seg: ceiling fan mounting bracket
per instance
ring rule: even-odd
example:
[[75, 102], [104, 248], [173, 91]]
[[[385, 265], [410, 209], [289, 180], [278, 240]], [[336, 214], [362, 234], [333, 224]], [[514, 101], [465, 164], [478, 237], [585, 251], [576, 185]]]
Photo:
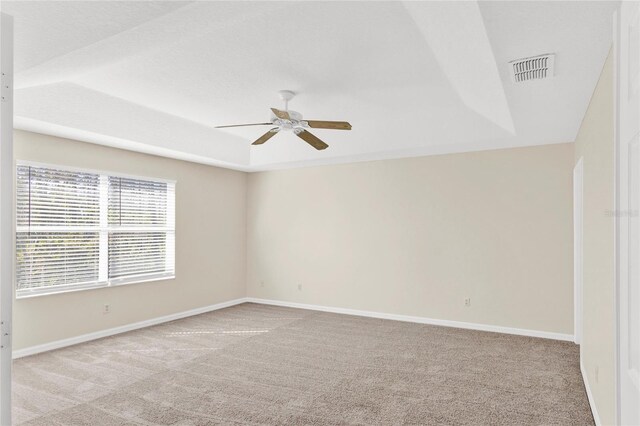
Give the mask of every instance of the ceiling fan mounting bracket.
[[287, 102], [292, 99], [295, 95], [296, 94], [292, 91], [288, 90], [280, 90], [278, 93], [280, 97], [283, 101]]

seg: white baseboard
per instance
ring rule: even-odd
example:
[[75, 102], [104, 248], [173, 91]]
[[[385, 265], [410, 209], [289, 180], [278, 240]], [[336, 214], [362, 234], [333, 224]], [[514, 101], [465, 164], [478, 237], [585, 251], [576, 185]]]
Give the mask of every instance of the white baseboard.
[[[13, 358], [15, 359], [65, 347], [122, 333], [171, 321], [188, 317], [248, 302], [263, 304], [343, 314], [368, 317], [426, 324], [502, 333], [567, 341], [573, 341], [574, 335], [523, 329], [513, 328], [464, 322], [376, 312], [323, 306], [248, 297], [233, 300], [160, 317], [69, 338], [29, 347], [13, 351]], [[585, 385], [591, 401], [589, 388], [585, 378]]]
[[590, 387], [588, 376], [585, 369], [583, 361], [582, 350], [582, 346], [580, 349], [580, 367], [581, 373], [589, 403], [594, 420], [596, 426], [600, 426], [602, 425], [595, 403]]
[[550, 332], [506, 327], [448, 320], [435, 319], [431, 318], [423, 317], [358, 310], [299, 303], [249, 297], [246, 301], [254, 303], [287, 307], [319, 311], [392, 320], [459, 328], [466, 329], [510, 334], [574, 342], [574, 335]]
[[232, 300], [177, 313], [142, 321], [117, 327], [60, 340], [13, 351], [13, 358], [15, 359], [77, 344], [130, 331], [155, 325], [200, 314], [213, 311], [247, 302], [248, 298], [240, 298]]

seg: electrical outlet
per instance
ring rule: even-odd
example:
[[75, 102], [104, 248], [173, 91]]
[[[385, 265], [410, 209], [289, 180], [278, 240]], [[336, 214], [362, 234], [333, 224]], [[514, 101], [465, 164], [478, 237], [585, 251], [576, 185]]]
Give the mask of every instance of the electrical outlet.
[[264, 287], [264, 281], [261, 281], [260, 286], [260, 287]]
[[103, 309], [103, 314], [107, 314], [111, 312], [110, 304], [104, 304]]
[[471, 305], [471, 298], [465, 298], [464, 303], [466, 307], [470, 307]]
[[302, 289], [302, 285], [300, 284], [298, 284], [298, 290], [301, 291]]

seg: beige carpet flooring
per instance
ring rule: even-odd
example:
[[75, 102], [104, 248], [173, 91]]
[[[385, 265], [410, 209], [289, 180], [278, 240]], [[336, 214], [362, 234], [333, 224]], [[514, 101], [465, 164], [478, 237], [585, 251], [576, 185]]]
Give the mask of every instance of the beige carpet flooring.
[[593, 423], [579, 369], [578, 347], [571, 343], [532, 338], [252, 304], [246, 304], [17, 360], [14, 364], [14, 419], [18, 425], [155, 425], [284, 424], [313, 425], [337, 424], [478, 425], [589, 425]]

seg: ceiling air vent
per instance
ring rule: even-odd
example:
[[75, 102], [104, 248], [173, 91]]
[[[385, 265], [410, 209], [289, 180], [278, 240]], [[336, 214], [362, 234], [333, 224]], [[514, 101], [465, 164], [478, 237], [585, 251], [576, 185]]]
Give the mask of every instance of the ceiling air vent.
[[537, 56], [520, 59], [509, 62], [511, 69], [512, 80], [517, 83], [531, 80], [542, 79], [553, 77], [554, 73], [554, 66], [555, 54], [546, 54]]

